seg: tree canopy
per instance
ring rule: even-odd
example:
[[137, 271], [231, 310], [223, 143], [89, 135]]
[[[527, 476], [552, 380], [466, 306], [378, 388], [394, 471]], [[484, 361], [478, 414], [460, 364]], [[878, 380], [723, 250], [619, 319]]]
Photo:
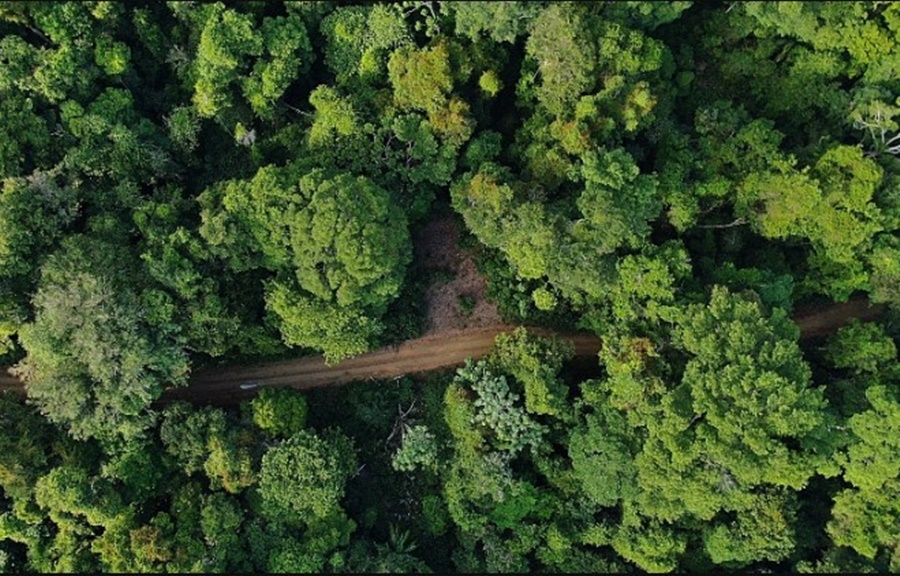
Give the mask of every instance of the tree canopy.
[[[0, 361], [25, 383], [27, 403], [0, 396], [0, 570], [12, 572], [714, 572], [897, 572], [900, 568], [897, 460], [898, 312], [900, 293], [900, 4], [877, 1], [828, 2], [460, 1], [286, 2], [0, 2]], [[330, 364], [427, 334], [452, 339], [448, 326], [495, 329], [512, 326], [487, 354], [448, 371], [411, 375], [312, 392], [303, 378], [280, 375], [277, 382], [303, 391], [233, 383], [256, 397], [231, 407], [225, 389], [212, 407], [173, 401], [166, 391], [187, 385], [196, 371], [321, 355]], [[879, 318], [801, 340], [793, 311], [824, 310], [850, 300], [876, 303]], [[561, 335], [590, 332], [604, 343], [597, 357], [577, 356]]]

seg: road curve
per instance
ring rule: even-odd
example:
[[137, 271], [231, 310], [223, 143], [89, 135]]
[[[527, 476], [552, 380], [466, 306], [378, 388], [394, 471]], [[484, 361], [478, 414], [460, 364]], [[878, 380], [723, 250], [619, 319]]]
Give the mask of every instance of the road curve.
[[[450, 331], [407, 341], [398, 346], [385, 348], [345, 360], [333, 366], [326, 365], [322, 357], [309, 357], [254, 366], [240, 366], [201, 370], [193, 374], [187, 387], [167, 390], [157, 404], [181, 400], [212, 404], [230, 404], [253, 396], [261, 387], [280, 386], [308, 389], [342, 384], [365, 379], [385, 379], [460, 365], [468, 358], [480, 358], [490, 350], [497, 334], [513, 330], [516, 326], [501, 325], [490, 327]], [[853, 318], [872, 321], [887, 310], [883, 305], [871, 306], [866, 299], [860, 298], [822, 308], [798, 309], [794, 317], [801, 331], [801, 338], [817, 337], [833, 332]], [[563, 334], [544, 329], [528, 328], [531, 332], [542, 335], [555, 335], [574, 344], [577, 356], [596, 355], [601, 345], [600, 339], [590, 334]], [[0, 375], [0, 389], [25, 393], [21, 382], [4, 370]]]

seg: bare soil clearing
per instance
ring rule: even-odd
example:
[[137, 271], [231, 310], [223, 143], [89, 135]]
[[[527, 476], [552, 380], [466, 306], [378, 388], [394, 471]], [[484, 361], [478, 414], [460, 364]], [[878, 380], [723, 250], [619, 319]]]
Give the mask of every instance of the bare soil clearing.
[[[502, 321], [496, 306], [486, 298], [486, 281], [478, 272], [474, 261], [470, 254], [459, 249], [459, 234], [456, 221], [451, 213], [430, 221], [415, 237], [416, 259], [420, 267], [430, 273], [432, 281], [426, 292], [426, 336], [452, 330], [502, 325]], [[475, 304], [469, 313], [464, 312], [460, 304], [462, 298], [468, 298]]]

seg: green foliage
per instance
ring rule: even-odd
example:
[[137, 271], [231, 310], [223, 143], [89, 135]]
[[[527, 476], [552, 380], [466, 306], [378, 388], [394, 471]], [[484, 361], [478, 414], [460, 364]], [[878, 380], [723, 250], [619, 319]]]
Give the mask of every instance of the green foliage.
[[297, 167], [282, 168], [267, 167], [259, 170], [251, 181], [230, 181], [226, 186], [207, 190], [200, 201], [206, 206], [201, 234], [217, 252], [231, 255], [230, 266], [236, 270], [261, 268], [282, 272], [284, 277], [269, 284], [266, 296], [267, 307], [273, 312], [286, 343], [321, 349], [333, 361], [365, 351], [382, 328], [378, 319], [392, 299], [398, 295], [405, 268], [411, 258], [410, 240], [403, 213], [392, 203], [389, 193], [365, 178], [342, 174], [330, 177], [325, 171], [315, 170], [300, 176]]
[[[707, 308], [696, 306], [685, 315], [685, 320], [677, 333], [681, 345], [693, 356], [685, 368], [684, 382], [690, 383], [696, 413], [705, 414], [705, 420], [717, 428], [721, 438], [726, 434], [726, 414], [734, 411], [741, 414], [744, 429], [748, 418], [760, 418], [753, 431], [767, 431], [776, 436], [805, 435], [814, 431], [823, 417], [818, 414], [824, 406], [820, 390], [808, 388], [810, 373], [796, 344], [797, 330], [779, 310], [774, 311], [770, 319], [763, 317], [757, 304], [729, 294], [727, 290], [715, 288]], [[737, 383], [747, 378], [755, 380], [757, 385], [751, 387]], [[749, 397], [739, 392], [734, 384], [753, 391]], [[773, 453], [759, 446], [758, 450]], [[729, 383], [734, 376], [738, 380]]]
[[897, 474], [897, 451], [894, 445], [898, 437], [894, 432], [899, 422], [898, 404], [896, 398], [892, 397], [890, 389], [882, 386], [873, 386], [865, 393], [872, 406], [871, 410], [851, 417], [849, 422], [851, 429], [860, 442], [852, 444], [848, 449], [847, 459], [844, 460], [845, 478], [853, 485], [863, 490], [876, 491]]
[[85, 237], [73, 237], [42, 266], [40, 287], [34, 299], [37, 312], [35, 320], [20, 329], [20, 340], [28, 354], [16, 369], [27, 385], [30, 397], [51, 421], [67, 426], [71, 434], [78, 438], [94, 437], [106, 442], [125, 441], [141, 436], [154, 419], [150, 405], [168, 385], [185, 383], [189, 368], [187, 359], [173, 332], [143, 320], [137, 294], [128, 288], [126, 272], [116, 264], [128, 259], [127, 253], [110, 244]]
[[484, 362], [472, 363], [470, 362], [456, 372], [455, 384], [471, 389], [476, 394], [472, 404], [472, 418], [469, 424], [483, 427], [488, 432], [491, 444], [499, 450], [514, 455], [527, 446], [538, 447], [544, 427], [532, 420], [518, 404], [519, 395], [511, 392], [505, 376], [493, 374]]
[[900, 406], [894, 389], [883, 386], [872, 386], [865, 392], [872, 408], [850, 417], [849, 423], [854, 439], [845, 453], [838, 454], [838, 459], [844, 469], [844, 478], [853, 486], [842, 491], [836, 496], [828, 531], [836, 544], [852, 548], [862, 556], [872, 559], [882, 549], [890, 555], [891, 571], [898, 566], [897, 548], [898, 538], [895, 520], [899, 512], [895, 495], [900, 486], [897, 437], [900, 424]]
[[165, 122], [169, 137], [175, 146], [187, 152], [191, 152], [197, 147], [200, 128], [200, 121], [193, 109], [187, 106], [176, 108], [166, 117]]
[[4, 180], [0, 200], [0, 290], [3, 302], [0, 312], [0, 352], [8, 352], [14, 349], [14, 342], [10, 339], [27, 317], [27, 295], [33, 291], [40, 265], [50, 251], [57, 247], [64, 234], [78, 215], [79, 205], [76, 194], [69, 188], [60, 187], [56, 178], [50, 173], [36, 171], [26, 178], [11, 178]]
[[430, 432], [426, 426], [419, 425], [411, 427], [404, 427], [402, 442], [392, 459], [392, 465], [395, 470], [406, 472], [412, 472], [420, 467], [425, 470], [435, 472], [438, 464], [438, 449], [434, 435]]
[[4, 177], [11, 176], [22, 176], [23, 168], [35, 165], [35, 160], [45, 154], [41, 151], [46, 148], [50, 140], [50, 132], [45, 121], [35, 112], [33, 99], [27, 98], [16, 98], [6, 97], [0, 105], [4, 120], [0, 130], [3, 144], [0, 144], [0, 172]]
[[[689, 2], [469, 2], [413, 0], [398, 3], [284, 2], [206, 3], [2, 2], [0, 18], [0, 354], [25, 381], [31, 407], [0, 397], [0, 569], [15, 572], [573, 572], [773, 570], [898, 572], [896, 334], [894, 322], [851, 324], [823, 342], [799, 346], [791, 309], [866, 294], [874, 303], [900, 304], [899, 7], [885, 2], [784, 2], [694, 6]], [[571, 358], [568, 347], [521, 330], [500, 337], [489, 357], [421, 385], [409, 379], [309, 395], [266, 387], [239, 410], [165, 403], [164, 390], [186, 383], [191, 364], [256, 363], [296, 347], [332, 362], [417, 335], [427, 325], [429, 250], [412, 266], [412, 237], [448, 198], [467, 229], [460, 234], [487, 279], [486, 293], [509, 323], [593, 331], [603, 339], [599, 368]], [[482, 296], [467, 289], [457, 303], [480, 326], [471, 305]]]
[[[573, 234], [580, 239], [590, 239], [601, 254], [609, 252], [624, 244], [636, 247], [649, 232], [649, 221], [657, 216], [661, 207], [656, 191], [656, 181], [652, 176], [642, 175], [631, 157], [622, 148], [612, 151], [586, 155], [583, 160], [582, 175], [585, 181], [585, 190], [578, 198], [578, 206], [584, 217], [577, 224]], [[623, 199], [614, 199], [619, 194]]]
[[[810, 372], [796, 343], [797, 330], [779, 309], [766, 318], [757, 303], [715, 286], [708, 306], [693, 305], [686, 311], [675, 332], [675, 344], [689, 354], [680, 383], [660, 396], [655, 417], [640, 420], [649, 433], [634, 461], [639, 489], [635, 501], [641, 514], [669, 522], [692, 518], [704, 523], [704, 545], [713, 562], [742, 567], [761, 557], [776, 561], [788, 558], [797, 543], [790, 534], [796, 521], [796, 507], [791, 490], [801, 490], [815, 473], [832, 476], [838, 472], [828, 460], [836, 439], [827, 432], [834, 417], [827, 409], [821, 389], [810, 388]], [[736, 514], [736, 524], [718, 524], [717, 519], [724, 510]], [[620, 384], [610, 383], [615, 398]]]
[[777, 493], [772, 495], [766, 494], [754, 500], [753, 507], [740, 513], [736, 522], [728, 526], [717, 526], [705, 534], [705, 547], [713, 563], [725, 565], [745, 565], [761, 559], [775, 561], [788, 557], [794, 549], [795, 543], [794, 525], [796, 521], [792, 499], [786, 495]]
[[333, 363], [347, 357], [357, 355], [367, 351], [377, 335], [381, 332], [383, 326], [380, 322], [350, 308], [344, 308], [331, 304], [325, 304], [302, 295], [279, 283], [273, 283], [266, 295], [266, 306], [278, 317], [278, 326], [284, 341], [289, 345], [299, 345], [312, 347], [322, 350], [328, 362]]
[[450, 189], [454, 207], [462, 214], [467, 225], [481, 242], [504, 253], [520, 279], [536, 279], [546, 276], [561, 293], [578, 304], [601, 299], [609, 290], [609, 278], [615, 274], [613, 259], [603, 257], [621, 249], [643, 247], [650, 230], [649, 222], [656, 217], [661, 208], [655, 177], [641, 174], [630, 155], [621, 148], [612, 152], [598, 151], [586, 154], [576, 179], [584, 182], [584, 188], [574, 203], [578, 216], [574, 217], [561, 207], [553, 209], [516, 192], [525, 188], [524, 184], [511, 184], [508, 171], [494, 164], [483, 164], [476, 174], [470, 173]]
[[523, 328], [517, 328], [513, 333], [497, 335], [490, 359], [500, 371], [511, 375], [524, 386], [525, 407], [528, 411], [535, 414], [545, 414], [561, 416], [565, 408], [567, 390], [558, 375], [563, 363], [574, 355], [571, 345], [558, 339], [545, 339], [531, 335]]
[[137, 444], [130, 446], [127, 452], [112, 455], [108, 460], [101, 465], [101, 475], [121, 482], [123, 486], [121, 492], [126, 500], [137, 501], [153, 497], [163, 491], [165, 467], [162, 462], [163, 451], [157, 443], [149, 441], [142, 444]]
[[305, 428], [308, 409], [306, 399], [298, 392], [289, 388], [264, 388], [250, 403], [254, 424], [262, 430], [275, 437], [288, 438], [301, 431]]
[[0, 396], [0, 414], [3, 424], [0, 440], [0, 485], [6, 497], [12, 499], [15, 507], [21, 507], [31, 496], [37, 478], [47, 472], [50, 462], [49, 446], [54, 436], [54, 431], [33, 408], [27, 407], [10, 393], [5, 393]]
[[557, 303], [557, 300], [553, 293], [542, 287], [535, 290], [532, 294], [532, 298], [536, 307], [540, 310], [549, 311], [554, 309]]
[[312, 51], [305, 25], [300, 17], [293, 15], [262, 19], [261, 25], [253, 14], [225, 7], [221, 2], [205, 6], [195, 14], [188, 14], [179, 10], [176, 15], [187, 20], [196, 31], [197, 37], [195, 62], [188, 75], [193, 85], [193, 102], [200, 116], [205, 117], [220, 116], [236, 105], [235, 94], [238, 84], [245, 99], [255, 113], [262, 118], [270, 118], [275, 110], [275, 103], [304, 69], [309, 69]]
[[503, 42], [514, 43], [518, 37], [522, 36], [526, 33], [529, 23], [536, 15], [542, 7], [542, 2], [500, 1], [487, 1], [478, 3], [464, 2], [445, 2], [441, 4], [441, 9], [446, 11], [453, 16], [456, 35], [469, 37], [474, 43], [484, 36], [496, 42]]
[[[818, 50], [835, 52], [849, 55], [850, 68], [857, 73], [863, 71], [870, 81], [883, 80], [882, 75], [896, 66], [896, 59], [885, 59], [880, 56], [893, 45], [889, 28], [896, 28], [896, 24], [891, 22], [889, 13], [884, 20], [867, 17], [874, 7], [862, 2], [839, 6], [808, 6], [801, 4], [778, 7], [750, 7], [745, 11], [756, 20], [762, 30], [775, 32], [809, 44]], [[837, 30], [846, 30], [844, 35]], [[884, 26], [885, 21], [890, 25]]]
[[[298, 214], [291, 232], [298, 281], [303, 288], [324, 299], [333, 300], [342, 306], [358, 303], [374, 307], [383, 306], [386, 300], [397, 295], [404, 267], [410, 261], [410, 244], [403, 215], [390, 201], [389, 194], [362, 177], [352, 178], [344, 174], [330, 179], [317, 171], [300, 179], [300, 191], [310, 199], [306, 210]], [[341, 222], [341, 230], [335, 230], [335, 222]], [[325, 260], [331, 254], [335, 262]]]
[[858, 373], [866, 372], [871, 373], [877, 373], [881, 367], [887, 368], [889, 364], [897, 360], [897, 349], [895, 343], [878, 324], [853, 322], [849, 325], [840, 329], [829, 341], [827, 352], [834, 367], [849, 369]]
[[348, 440], [340, 435], [326, 439], [307, 431], [301, 431], [283, 443], [268, 450], [263, 457], [260, 472], [259, 492], [269, 513], [292, 521], [305, 520], [310, 513], [314, 519], [323, 519], [334, 513], [342, 498], [346, 481], [356, 468], [354, 452]]
[[613, 548], [624, 558], [634, 563], [640, 568], [649, 572], [670, 572], [678, 568], [678, 557], [685, 552], [687, 545], [687, 538], [676, 530], [669, 526], [660, 522], [639, 520], [634, 512], [626, 509], [626, 514], [620, 529], [616, 533], [612, 541]]
[[533, 19], [526, 47], [527, 54], [537, 62], [542, 81], [537, 90], [537, 98], [550, 112], [558, 116], [563, 115], [565, 110], [573, 106], [580, 95], [589, 91], [593, 87], [596, 56], [594, 44], [586, 39], [588, 32], [583, 7], [574, 8], [556, 4], [546, 7]]
[[658, 3], [642, 1], [627, 1], [610, 3], [604, 6], [604, 13], [608, 15], [615, 20], [620, 20], [633, 25], [651, 30], [678, 19], [682, 12], [691, 7], [692, 3], [690, 0], [678, 0], [673, 2], [663, 3]]
[[[870, 201], [882, 177], [882, 172], [874, 162], [863, 157], [858, 149], [844, 146], [829, 149], [817, 162], [813, 174], [819, 178], [814, 179], [806, 174], [787, 169], [780, 173], [752, 174], [746, 179], [740, 192], [739, 207], [756, 202], [763, 206], [762, 214], [754, 215], [754, 222], [761, 234], [770, 237], [804, 236], [810, 239], [825, 262], [846, 263], [857, 257], [865, 242], [880, 230], [878, 208]], [[847, 294], [847, 288], [838, 294]]]
[[242, 88], [243, 93], [254, 112], [262, 118], [271, 118], [275, 111], [275, 104], [286, 92], [292, 83], [304, 72], [308, 70], [313, 59], [312, 48], [304, 23], [299, 17], [290, 15], [285, 17], [264, 18], [261, 29], [266, 57], [255, 62], [251, 73], [244, 78]]
[[423, 110], [427, 112], [434, 112], [444, 103], [453, 86], [450, 64], [450, 54], [446, 44], [441, 43], [425, 50], [417, 50], [404, 46], [393, 52], [388, 63], [389, 77], [394, 90], [394, 99], [399, 108]]
[[406, 24], [394, 6], [376, 5], [371, 7], [355, 6], [340, 7], [323, 19], [321, 25], [321, 30], [326, 39], [325, 52], [325, 62], [334, 73], [339, 84], [346, 85], [351, 84], [357, 78], [366, 82], [384, 82], [387, 55], [392, 49], [411, 43], [411, 38]]
[[461, 313], [465, 316], [471, 316], [474, 310], [476, 303], [475, 297], [468, 295], [461, 295], [457, 299]]
[[91, 526], [106, 527], [113, 523], [119, 514], [125, 513], [125, 506], [110, 484], [93, 481], [85, 469], [67, 465], [55, 468], [37, 480], [35, 487], [35, 502], [42, 508], [48, 511], [50, 517], [63, 519], [67, 515], [82, 518]]
[[309, 140], [311, 147], [326, 140], [334, 133], [343, 136], [353, 135], [358, 129], [358, 124], [352, 103], [348, 98], [341, 97], [337, 91], [325, 84], [316, 88], [310, 95], [310, 102], [316, 110], [315, 120], [309, 131]]
[[422, 504], [422, 515], [428, 531], [432, 536], [439, 536], [443, 534], [447, 531], [449, 518], [444, 503], [439, 495], [430, 494], [423, 497]]
[[392, 523], [390, 529], [390, 538], [388, 544], [381, 544], [377, 543], [372, 547], [357, 546], [350, 552], [349, 568], [354, 572], [395, 573], [432, 573], [427, 565], [411, 554], [417, 549], [417, 545], [411, 540], [409, 531], [399, 532]]
[[613, 506], [623, 499], [633, 496], [636, 474], [633, 457], [636, 447], [623, 415], [602, 405], [601, 410], [587, 416], [583, 424], [571, 432], [568, 449], [575, 475], [582, 484], [584, 492], [595, 505], [607, 507]]
[[36, 172], [27, 178], [5, 179], [0, 200], [3, 233], [0, 237], [0, 270], [4, 277], [31, 275], [37, 267], [35, 263], [56, 246], [63, 233], [78, 214], [78, 202], [73, 190], [60, 187], [52, 173]]
[[[601, 362], [605, 365], [609, 378], [600, 385], [601, 389], [609, 392], [609, 401], [612, 406], [624, 412], [632, 426], [646, 426], [660, 416], [660, 404], [663, 396], [669, 388], [665, 380], [667, 366], [658, 349], [650, 339], [625, 335], [610, 334], [604, 341], [600, 354]], [[605, 401], [605, 397], [597, 394], [593, 381], [588, 381], [582, 384], [582, 394], [590, 404], [601, 404]]]
[[95, 62], [107, 75], [117, 75], [123, 73], [127, 68], [131, 57], [131, 53], [128, 46], [120, 42], [116, 42], [106, 38], [100, 38], [97, 43], [94, 54], [95, 58]]
[[498, 78], [496, 73], [492, 70], [488, 70], [479, 77], [479, 86], [484, 93], [491, 97], [495, 96], [502, 90], [503, 86], [502, 81]]
[[68, 99], [59, 106], [62, 124], [78, 142], [69, 148], [62, 163], [62, 167], [82, 172], [87, 176], [97, 178], [106, 177], [114, 181], [153, 183], [158, 179], [169, 174], [172, 168], [171, 159], [165, 146], [160, 127], [136, 113], [134, 97], [127, 89], [107, 88], [86, 106]]
[[615, 265], [618, 273], [616, 283], [612, 289], [611, 301], [613, 315], [618, 323], [627, 323], [645, 319], [651, 322], [672, 321], [677, 317], [676, 296], [678, 283], [690, 277], [691, 270], [689, 257], [685, 249], [674, 242], [665, 244], [652, 254], [630, 255], [623, 258]]
[[254, 437], [246, 431], [237, 428], [230, 423], [224, 411], [207, 407], [196, 412], [188, 405], [178, 403], [167, 408], [159, 429], [160, 437], [168, 453], [175, 458], [176, 465], [188, 476], [202, 470], [209, 479], [211, 489], [221, 488], [231, 493], [237, 493], [254, 484], [257, 479], [255, 455], [253, 449]]

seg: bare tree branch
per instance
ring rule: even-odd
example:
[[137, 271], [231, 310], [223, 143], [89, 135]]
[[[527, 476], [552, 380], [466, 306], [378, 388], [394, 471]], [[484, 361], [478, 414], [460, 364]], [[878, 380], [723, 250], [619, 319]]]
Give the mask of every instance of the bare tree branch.
[[747, 224], [746, 218], [739, 218], [727, 224], [700, 225], [697, 227], [707, 229], [723, 229], [741, 225]]

